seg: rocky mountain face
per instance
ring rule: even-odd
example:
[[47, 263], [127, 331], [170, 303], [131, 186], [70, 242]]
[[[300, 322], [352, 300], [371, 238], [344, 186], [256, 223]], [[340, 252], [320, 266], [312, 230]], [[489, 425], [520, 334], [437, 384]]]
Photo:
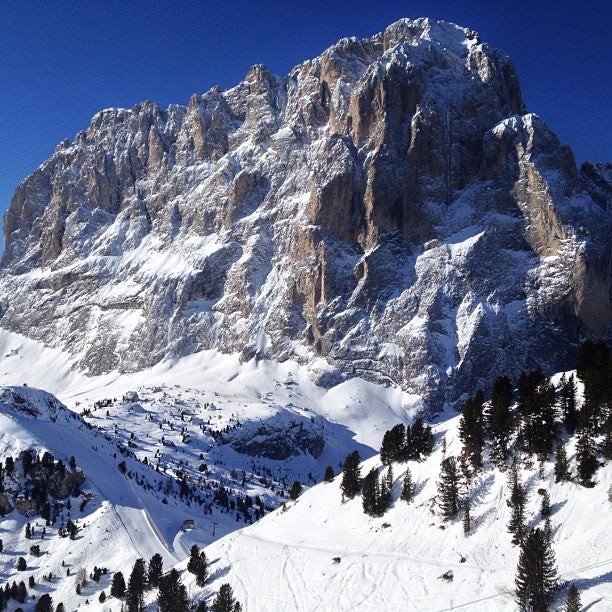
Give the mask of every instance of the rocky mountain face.
[[446, 22], [401, 20], [368, 40], [343, 39], [319, 56], [298, 66], [282, 79], [256, 64], [236, 87], [193, 96], [186, 107], [142, 103], [130, 110], [109, 109], [96, 114], [87, 130], [60, 144], [53, 156], [19, 185], [4, 220], [5, 250], [0, 281], [0, 326], [70, 351], [90, 373], [139, 370], [160, 360], [210, 348], [252, 356], [330, 364], [316, 369], [323, 384], [354, 375], [397, 384], [429, 398], [432, 408], [498, 376], [538, 364], [549, 370], [566, 367], [552, 354], [570, 357], [580, 335], [605, 335], [610, 325], [610, 166], [589, 164], [579, 173], [571, 153], [536, 115], [526, 113], [510, 58], [482, 42], [476, 33]]

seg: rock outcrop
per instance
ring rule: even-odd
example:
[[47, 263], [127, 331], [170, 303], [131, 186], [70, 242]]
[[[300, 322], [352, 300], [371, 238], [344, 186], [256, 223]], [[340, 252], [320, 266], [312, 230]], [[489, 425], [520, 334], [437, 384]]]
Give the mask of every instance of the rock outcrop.
[[18, 187], [4, 220], [5, 246], [0, 283], [0, 326], [67, 350], [91, 373], [136, 370], [173, 357], [208, 348], [279, 359], [324, 357], [338, 372], [328, 380], [355, 375], [395, 383], [429, 398], [434, 408], [500, 375], [539, 364], [546, 369], [565, 367], [581, 335], [604, 336], [610, 325], [610, 192], [603, 167], [589, 165], [579, 174], [571, 153], [536, 115], [526, 113], [510, 58], [481, 42], [476, 33], [449, 23], [420, 19], [399, 21], [368, 40], [344, 39], [281, 79], [257, 64], [236, 87], [193, 96], [186, 107], [142, 103], [130, 110], [110, 109], [96, 114], [87, 130], [60, 144], [55, 154]]

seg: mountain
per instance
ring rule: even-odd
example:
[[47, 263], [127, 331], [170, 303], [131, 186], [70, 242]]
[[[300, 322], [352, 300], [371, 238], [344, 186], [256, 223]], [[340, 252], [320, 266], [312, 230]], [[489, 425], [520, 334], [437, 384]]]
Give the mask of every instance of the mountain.
[[426, 398], [433, 413], [478, 385], [486, 387], [501, 373], [515, 374], [538, 364], [549, 372], [567, 368], [580, 337], [610, 334], [610, 166], [590, 164], [578, 172], [571, 154], [537, 115], [526, 112], [512, 63], [506, 55], [482, 42], [476, 33], [449, 23], [420, 19], [399, 21], [368, 40], [344, 39], [281, 78], [257, 64], [235, 88], [194, 95], [186, 107], [173, 105], [164, 111], [152, 102], [99, 112], [73, 142], [62, 141], [54, 155], [19, 185], [4, 219], [5, 248], [0, 277], [0, 327], [64, 350], [88, 373], [132, 372], [205, 349], [278, 360], [294, 359], [310, 365], [313, 379], [327, 387], [354, 376], [397, 386]]

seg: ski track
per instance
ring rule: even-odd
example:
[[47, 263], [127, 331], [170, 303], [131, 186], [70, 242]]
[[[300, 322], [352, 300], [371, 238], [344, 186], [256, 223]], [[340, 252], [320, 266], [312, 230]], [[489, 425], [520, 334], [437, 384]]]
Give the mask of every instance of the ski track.
[[[65, 456], [67, 448], [78, 460], [78, 465], [84, 472], [92, 488], [97, 490], [102, 498], [110, 501], [114, 512], [119, 520], [135, 550], [145, 560], [158, 552], [162, 552], [165, 563], [173, 565], [179, 561], [165, 541], [159, 530], [152, 520], [142, 501], [129, 483], [122, 477], [118, 477], [117, 468], [103, 456], [70, 432], [67, 428], [54, 427], [54, 436], [49, 435], [49, 422], [37, 419], [28, 419], [6, 413], [8, 417], [32, 433], [33, 437], [38, 440], [42, 447], [48, 448], [57, 458]], [[91, 476], [95, 473], [95, 486]], [[136, 539], [133, 534], [139, 534]]]

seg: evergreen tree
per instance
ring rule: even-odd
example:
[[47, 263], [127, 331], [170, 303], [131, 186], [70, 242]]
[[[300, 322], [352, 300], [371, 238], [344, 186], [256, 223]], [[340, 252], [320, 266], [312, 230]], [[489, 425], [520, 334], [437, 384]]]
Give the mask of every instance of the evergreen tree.
[[547, 491], [543, 491], [540, 509], [541, 518], [545, 519], [549, 518], [551, 514], [550, 499], [550, 495]]
[[413, 499], [414, 491], [415, 487], [412, 478], [411, 470], [407, 467], [404, 477], [402, 489], [400, 497], [403, 501], [409, 502]]
[[128, 583], [126, 595], [126, 607], [128, 612], [141, 612], [145, 609], [144, 602], [144, 592], [146, 584], [146, 565], [144, 559], [140, 558], [135, 561]]
[[566, 379], [564, 374], [561, 380], [560, 399], [560, 406], [564, 425], [566, 430], [570, 435], [574, 433], [577, 424], [576, 391], [576, 386], [573, 374], [568, 378]]
[[597, 341], [587, 340], [579, 347], [577, 355], [577, 374], [584, 385], [584, 403], [582, 409], [582, 420], [587, 426], [592, 428], [594, 432], [598, 432], [604, 416], [604, 407], [610, 403], [612, 391], [610, 352], [604, 341]]
[[520, 479], [517, 466], [514, 463], [510, 475], [510, 502], [512, 509], [512, 513], [508, 528], [509, 532], [513, 534], [512, 542], [519, 545], [523, 540], [525, 528], [525, 515], [526, 493]]
[[212, 604], [212, 612], [242, 612], [242, 605], [234, 598], [233, 590], [228, 583], [224, 583], [220, 588], [219, 592]]
[[37, 612], [53, 612], [53, 608], [52, 599], [50, 595], [45, 593], [46, 594], [41, 595], [34, 609]]
[[292, 484], [290, 491], [290, 497], [294, 502], [301, 495], [302, 491], [302, 487], [301, 483], [297, 480], [295, 480]]
[[200, 553], [199, 547], [197, 544], [193, 544], [190, 550], [190, 558], [187, 565], [187, 570], [191, 573], [196, 575], [199, 567]]
[[464, 503], [464, 509], [463, 528], [465, 536], [469, 535], [471, 531], [471, 501], [469, 492], [467, 492], [465, 496]]
[[151, 558], [149, 562], [148, 571], [148, 582], [151, 587], [158, 587], [161, 578], [163, 573], [163, 559], [160, 553], [155, 553]]
[[501, 464], [507, 459], [509, 439], [513, 428], [512, 417], [510, 409], [512, 398], [512, 386], [508, 377], [505, 376], [496, 378], [492, 389], [490, 406], [487, 417], [488, 434], [492, 442], [492, 455], [493, 459], [497, 464]]
[[550, 543], [541, 530], [536, 528], [527, 535], [521, 547], [521, 551], [517, 568], [516, 581], [516, 600], [523, 610], [529, 606], [533, 612], [547, 612], [557, 585], [557, 575], [554, 554], [551, 548]]
[[380, 498], [379, 503], [379, 514], [384, 514], [391, 504], [392, 498], [392, 494], [393, 482], [394, 480], [392, 466], [389, 466], [385, 475], [382, 479], [381, 486]]
[[110, 593], [113, 597], [121, 599], [125, 594], [126, 590], [126, 586], [124, 577], [122, 572], [118, 571], [113, 574], [113, 576]]
[[368, 474], [363, 478], [362, 487], [362, 499], [363, 511], [370, 516], [375, 516], [379, 514], [380, 486], [378, 472], [378, 468], [372, 468]]
[[484, 394], [481, 389], [474, 398], [470, 398], [465, 402], [461, 418], [459, 424], [459, 435], [464, 447], [464, 455], [470, 462], [474, 468], [478, 468], [482, 466], [482, 449], [484, 444], [483, 413]]
[[581, 608], [581, 600], [579, 592], [575, 584], [572, 584], [569, 589], [568, 593], [564, 612], [580, 612]]
[[324, 481], [327, 482], [333, 482], [335, 476], [333, 468], [331, 465], [328, 465], [325, 471], [324, 477]]
[[461, 480], [460, 471], [455, 458], [451, 456], [442, 461], [441, 466], [440, 480], [438, 482], [438, 504], [441, 510], [443, 518], [447, 520], [455, 519], [458, 516], [462, 503], [460, 491], [461, 487]]
[[198, 586], [204, 586], [209, 577], [208, 560], [204, 551], [200, 551], [197, 545], [194, 544], [191, 548], [190, 553], [190, 558], [186, 569], [191, 573], [195, 575]]
[[598, 467], [596, 455], [596, 449], [592, 434], [590, 427], [583, 425], [579, 431], [576, 449], [577, 470], [579, 479], [582, 485], [586, 487], [592, 487], [594, 484], [592, 479]]
[[391, 429], [385, 432], [380, 450], [380, 459], [383, 464], [389, 465], [393, 462], [405, 461], [406, 443], [406, 427], [402, 424], [398, 424]]
[[189, 609], [189, 604], [186, 587], [182, 584], [177, 570], [173, 568], [170, 572], [161, 578], [159, 585], [158, 597], [157, 599], [159, 612], [170, 612], [185, 611]]
[[539, 367], [531, 372], [521, 374], [518, 385], [519, 397], [518, 410], [522, 420], [522, 427], [520, 439], [524, 450], [531, 454], [548, 455], [551, 451], [556, 432], [555, 395], [554, 388], [544, 375]]
[[360, 456], [358, 451], [353, 451], [347, 455], [343, 464], [343, 474], [341, 484], [341, 488], [344, 498], [353, 499], [356, 494], [361, 490], [361, 479], [359, 463], [360, 463]]
[[570, 479], [570, 474], [569, 463], [565, 448], [562, 442], [558, 442], [557, 449], [555, 456], [555, 467], [554, 465], [555, 482], [566, 481]]
[[406, 449], [403, 455], [402, 461], [411, 459], [419, 461], [433, 452], [433, 434], [430, 426], [425, 426], [422, 418], [418, 417], [412, 425], [406, 429]]
[[27, 564], [25, 558], [21, 557], [19, 557], [16, 565], [16, 569], [19, 571], [25, 571], [27, 568]]
[[22, 581], [21, 580], [18, 586], [16, 600], [20, 603], [25, 603], [27, 599], [27, 589], [24, 582]]
[[65, 607], [63, 603], [64, 602], [59, 602], [55, 610], [55, 612], [65, 612]]
[[201, 600], [197, 605], [195, 609], [195, 612], [207, 612], [208, 610], [207, 606], [206, 605], [205, 600]]
[[604, 438], [603, 449], [602, 449], [605, 459], [608, 460], [612, 459], [612, 403], [610, 407], [610, 411], [605, 421], [603, 427]]

